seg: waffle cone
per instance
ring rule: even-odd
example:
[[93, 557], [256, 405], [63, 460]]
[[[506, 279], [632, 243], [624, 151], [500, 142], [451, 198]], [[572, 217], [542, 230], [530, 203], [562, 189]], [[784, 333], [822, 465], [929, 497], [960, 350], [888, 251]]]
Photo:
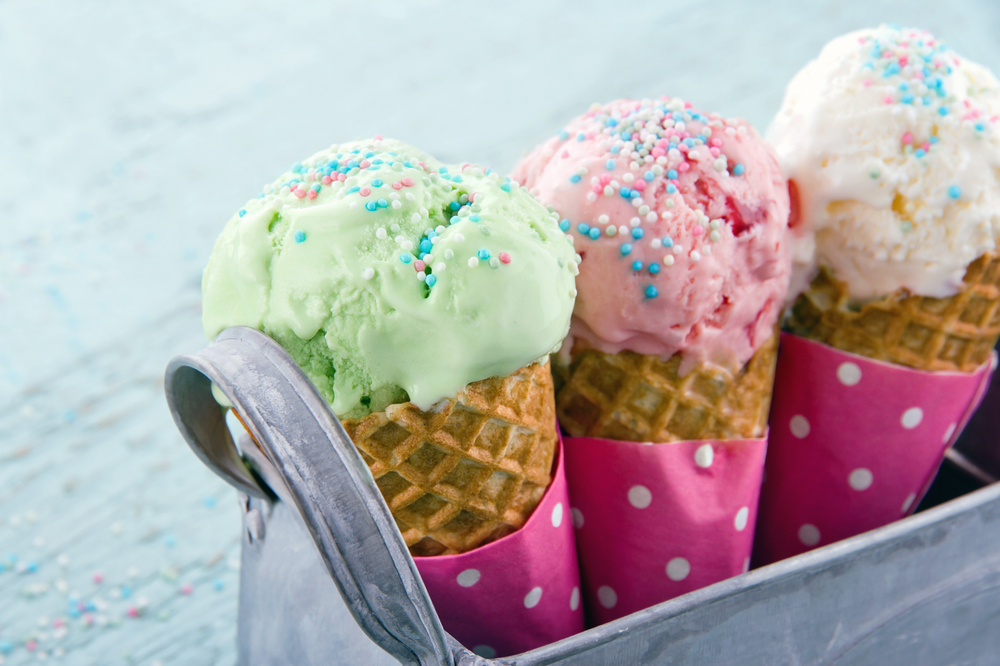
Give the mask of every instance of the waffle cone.
[[795, 302], [785, 326], [794, 334], [869, 358], [923, 370], [973, 372], [987, 360], [1000, 334], [1000, 255], [988, 252], [970, 264], [965, 274], [963, 290], [953, 296], [941, 299], [912, 295], [903, 288], [882, 299], [852, 309], [846, 285], [836, 280], [827, 268], [823, 267], [807, 289]]
[[495, 377], [472, 383], [453, 399], [442, 400], [426, 412], [409, 403], [397, 404], [363, 418], [341, 421], [368, 465], [413, 556], [462, 553], [519, 529], [537, 506], [550, 482], [557, 442], [552, 377], [548, 364], [535, 363], [505, 377]]
[[644, 355], [627, 351], [611, 354], [574, 344], [569, 363], [556, 369], [560, 387], [555, 401], [560, 424], [569, 435], [597, 437], [621, 441], [662, 442], [708, 439], [715, 440], [758, 438], [765, 434], [776, 360], [778, 336], [773, 333], [744, 367], [735, 372], [708, 362], [697, 365], [683, 376], [679, 374], [681, 356], [676, 354], [665, 361], [656, 355]]

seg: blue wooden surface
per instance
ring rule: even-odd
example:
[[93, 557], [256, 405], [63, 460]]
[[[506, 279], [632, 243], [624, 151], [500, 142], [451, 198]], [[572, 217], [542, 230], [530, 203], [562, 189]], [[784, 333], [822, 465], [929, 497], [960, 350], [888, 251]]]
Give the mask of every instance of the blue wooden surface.
[[234, 492], [203, 468], [172, 427], [162, 394], [162, 370], [171, 355], [201, 348], [199, 277], [215, 237], [230, 214], [291, 163], [332, 142], [380, 133], [408, 141], [445, 160], [482, 162], [502, 170], [591, 102], [622, 96], [679, 95], [706, 109], [746, 117], [763, 129], [779, 105], [785, 82], [827, 39], [848, 30], [888, 20], [930, 28], [962, 54], [1000, 71], [1000, 4], [996, 0], [768, 2], [494, 3], [383, 0], [377, 3], [160, 2], [42, 3], [0, 0], [0, 563], [0, 664], [15, 666], [55, 657], [64, 664], [233, 664], [240, 522]]

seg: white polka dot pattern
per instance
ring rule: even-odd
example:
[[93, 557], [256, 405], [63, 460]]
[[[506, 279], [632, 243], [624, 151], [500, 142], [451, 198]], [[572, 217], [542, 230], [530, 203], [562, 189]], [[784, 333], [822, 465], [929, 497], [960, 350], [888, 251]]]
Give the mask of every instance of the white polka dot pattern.
[[687, 578], [691, 570], [691, 566], [687, 559], [681, 557], [677, 557], [670, 560], [666, 566], [666, 573], [669, 578], [674, 581], [681, 581]]
[[799, 439], [803, 439], [808, 436], [811, 430], [810, 422], [805, 417], [798, 413], [789, 420], [789, 428], [793, 436]]
[[650, 491], [647, 487], [640, 485], [635, 485], [630, 488], [628, 492], [628, 499], [630, 504], [637, 509], [645, 509], [652, 503], [652, 495]]
[[859, 468], [852, 471], [848, 478], [848, 482], [851, 488], [857, 491], [863, 491], [868, 489], [873, 483], [873, 475], [871, 471], [865, 468]]
[[602, 586], [598, 588], [597, 595], [600, 605], [607, 609], [612, 609], [617, 605], [618, 599], [615, 590], [608, 586]]

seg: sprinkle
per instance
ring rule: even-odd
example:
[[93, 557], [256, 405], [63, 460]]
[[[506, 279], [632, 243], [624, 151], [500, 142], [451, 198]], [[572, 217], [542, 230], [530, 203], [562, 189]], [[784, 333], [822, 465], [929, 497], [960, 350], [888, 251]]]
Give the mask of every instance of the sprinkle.
[[881, 174], [880, 170], [877, 168], [873, 167], [869, 172], [869, 174], [870, 178], [875, 179], [879, 178]]
[[662, 243], [663, 247], [667, 248], [671, 248], [674, 244], [674, 243], [671, 237], [667, 236], [666, 236], [662, 239]]
[[568, 139], [569, 135], [565, 130], [561, 130], [557, 135], [560, 140], [564, 141]]
[[646, 287], [645, 294], [647, 298], [654, 298], [658, 296], [658, 292], [655, 286], [650, 285]]
[[578, 133], [578, 134], [576, 138], [578, 142], [581, 142], [585, 140], [585, 134], [582, 132]]
[[369, 211], [372, 212], [376, 211], [378, 207], [377, 203], [373, 201], [370, 201], [365, 204], [365, 208]]
[[732, 172], [734, 175], [739, 176], [743, 174], [745, 170], [744, 164], [736, 164], [733, 168]]
[[590, 227], [588, 224], [584, 223], [580, 223], [577, 228], [580, 234], [587, 235], [589, 232]]
[[697, 250], [692, 250], [690, 257], [692, 261], [697, 262], [701, 260], [702, 256]]
[[493, 268], [495, 269], [499, 267], [500, 266], [500, 262], [498, 258], [496, 257], [492, 257], [489, 261], [489, 265]]
[[499, 261], [503, 263], [504, 264], [508, 264], [511, 262], [511, 258], [509, 254], [505, 252], [501, 252], [499, 256]]
[[374, 277], [375, 273], [374, 269], [368, 266], [362, 273], [362, 277], [366, 280], [370, 280]]
[[655, 263], [651, 263], [649, 266], [649, 271], [650, 273], [655, 275], [656, 274], [660, 271], [660, 267], [659, 264]]
[[482, 248], [477, 253], [478, 258], [483, 261], [485, 261], [489, 259], [491, 255], [488, 249]]
[[400, 261], [405, 264], [409, 264], [413, 259], [413, 255], [408, 252], [405, 252], [400, 255]]
[[633, 238], [637, 240], [643, 238], [643, 229], [639, 228], [640, 227], [636, 227], [631, 230], [631, 234]]
[[385, 229], [386, 228], [379, 228], [376, 232], [376, 237], [381, 240], [383, 240], [387, 238], [387, 233]]
[[620, 251], [623, 256], [629, 254], [632, 250], [632, 245], [628, 243], [624, 243], [620, 248]]
[[362, 197], [367, 197], [371, 192], [370, 188], [366, 187], [362, 187], [358, 192]]
[[571, 225], [570, 221], [568, 219], [564, 219], [560, 221], [559, 226], [560, 230], [564, 232], [568, 231]]
[[679, 177], [678, 174], [677, 170], [673, 169], [671, 169], [667, 171], [667, 178], [671, 180], [675, 180]]
[[572, 174], [569, 178], [570, 182], [575, 183], [576, 183], [580, 182], [581, 178], [578, 174]]
[[428, 274], [430, 275], [426, 275], [424, 282], [428, 287], [432, 287], [436, 284], [437, 280], [436, 276], [432, 274]]
[[373, 187], [378, 188], [382, 186], [384, 182], [379, 179], [375, 179], [371, 181], [372, 188]]
[[610, 171], [615, 169], [616, 165], [615, 161], [612, 159], [610, 159], [606, 161], [605, 166], [606, 170]]
[[413, 183], [412, 179], [408, 177], [405, 177], [400, 181], [404, 187], [410, 187], [414, 184]]
[[444, 253], [444, 257], [446, 260], [450, 260], [454, 258], [454, 252], [453, 250], [449, 248], [450, 249], [446, 249]]
[[948, 188], [948, 194], [952, 199], [956, 199], [960, 198], [961, 194], [961, 188], [957, 185], [953, 185]]
[[614, 237], [617, 233], [617, 228], [613, 225], [609, 225], [605, 230], [606, 235], [609, 237]]
[[663, 257], [663, 264], [668, 267], [673, 265], [675, 260], [673, 256], [668, 254]]
[[414, 263], [414, 267], [417, 272], [423, 272], [426, 267], [425, 261], [418, 259]]
[[471, 268], [475, 268], [479, 265], [479, 260], [476, 256], [472, 257], [468, 260], [468, 266]]
[[591, 227], [588, 234], [591, 239], [596, 240], [599, 238], [601, 233], [599, 227]]
[[632, 269], [635, 271], [641, 271], [643, 267], [643, 265], [641, 261], [634, 261], [632, 265]]
[[655, 174], [651, 171], [646, 171], [643, 175], [644, 180], [648, 182], [653, 180], [655, 176]]
[[295, 242], [300, 243], [304, 242], [306, 238], [305, 231], [297, 230], [294, 234], [294, 238]]

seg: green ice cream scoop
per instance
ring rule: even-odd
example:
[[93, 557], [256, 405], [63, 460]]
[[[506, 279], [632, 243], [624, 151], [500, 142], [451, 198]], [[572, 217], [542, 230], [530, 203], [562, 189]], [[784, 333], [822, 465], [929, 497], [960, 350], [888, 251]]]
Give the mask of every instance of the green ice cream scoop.
[[408, 399], [424, 410], [476, 380], [509, 374], [557, 350], [567, 331], [574, 303], [578, 256], [555, 216], [516, 183], [476, 165], [445, 166], [406, 143], [378, 139], [333, 146], [296, 165], [231, 218], [218, 239], [203, 277], [203, 326], [210, 340], [228, 326], [243, 325], [264, 331], [286, 349], [324, 395], [339, 418], [356, 418]]

